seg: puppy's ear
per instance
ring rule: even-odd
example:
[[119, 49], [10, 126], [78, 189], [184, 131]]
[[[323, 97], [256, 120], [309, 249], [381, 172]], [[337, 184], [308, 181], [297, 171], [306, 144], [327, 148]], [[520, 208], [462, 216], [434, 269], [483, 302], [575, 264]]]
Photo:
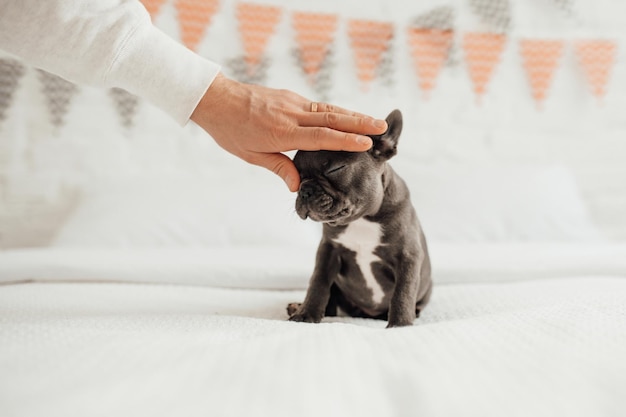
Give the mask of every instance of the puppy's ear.
[[403, 124], [401, 111], [395, 109], [387, 116], [386, 120], [388, 127], [387, 131], [381, 135], [370, 136], [373, 140], [373, 145], [369, 152], [374, 158], [382, 160], [387, 160], [394, 156], [397, 152], [397, 146], [400, 134], [401, 134]]

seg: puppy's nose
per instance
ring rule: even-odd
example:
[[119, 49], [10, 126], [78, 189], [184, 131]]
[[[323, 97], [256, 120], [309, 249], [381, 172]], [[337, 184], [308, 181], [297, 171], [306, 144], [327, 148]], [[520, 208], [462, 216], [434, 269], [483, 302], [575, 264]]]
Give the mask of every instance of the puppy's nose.
[[313, 194], [313, 189], [310, 185], [304, 184], [302, 184], [299, 191], [299, 196], [304, 200], [306, 200], [310, 198]]

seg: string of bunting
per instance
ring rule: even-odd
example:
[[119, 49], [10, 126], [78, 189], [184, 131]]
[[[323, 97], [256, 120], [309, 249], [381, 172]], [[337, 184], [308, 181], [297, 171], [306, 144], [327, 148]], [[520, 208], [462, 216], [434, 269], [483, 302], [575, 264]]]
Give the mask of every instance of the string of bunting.
[[[491, 26], [490, 31], [457, 33], [454, 27], [454, 9], [448, 6], [434, 8], [416, 18], [406, 30], [407, 47], [420, 91], [424, 99], [429, 99], [436, 87], [441, 73], [452, 61], [457, 41], [478, 105], [487, 93], [507, 45], [515, 44], [519, 50], [520, 62], [527, 79], [530, 95], [538, 109], [542, 108], [567, 47], [571, 47], [590, 94], [601, 102], [608, 92], [612, 72], [617, 60], [618, 42], [610, 39], [578, 39], [574, 40], [522, 38], [513, 43], [505, 30], [511, 25], [509, 0], [472, 0], [471, 6], [475, 13], [480, 14]], [[289, 17], [294, 36], [293, 56], [305, 79], [322, 100], [328, 100], [332, 85], [332, 72], [335, 66], [335, 44], [340, 17], [335, 14], [295, 11]], [[269, 42], [284, 15], [282, 8], [263, 4], [239, 2], [235, 10], [242, 53], [226, 63], [236, 78], [243, 81], [263, 83], [271, 61], [267, 52]], [[390, 78], [391, 52], [396, 35], [396, 27], [390, 22], [373, 20], [347, 19], [346, 33], [353, 55], [354, 68], [362, 89], [366, 90], [375, 79]], [[207, 28], [220, 6], [220, 0], [172, 0], [174, 4], [181, 30], [181, 41], [191, 49], [196, 50], [205, 37]], [[57, 129], [63, 125], [72, 100], [79, 90], [78, 86], [45, 71], [37, 70], [37, 75], [50, 117], [50, 123]], [[27, 67], [13, 59], [0, 57], [0, 126], [7, 116], [20, 80], [27, 73]], [[133, 126], [139, 103], [138, 98], [120, 89], [112, 89], [109, 93], [120, 119], [120, 123], [126, 130]], [[168, 0], [141, 0], [154, 20]], [[555, 6], [572, 11], [572, 2], [554, 0]]]
[[[459, 37], [470, 81], [479, 104], [483, 99], [506, 46], [512, 19], [510, 0], [469, 0], [469, 7], [490, 30], [486, 32], [466, 32]], [[453, 61], [456, 37], [454, 26], [455, 10], [449, 6], [440, 6], [418, 16], [407, 30], [408, 45], [419, 87], [425, 99], [429, 98], [435, 88], [441, 71]], [[334, 14], [313, 13], [296, 11], [290, 15], [296, 44], [293, 54], [307, 81], [322, 98], [326, 98], [332, 86], [330, 72], [333, 66], [334, 44], [339, 17]], [[226, 62], [234, 77], [240, 81], [263, 83], [270, 63], [265, 52], [269, 40], [282, 16], [282, 8], [255, 3], [238, 2], [235, 8], [243, 54]], [[391, 76], [380, 68], [389, 68], [390, 52], [394, 37], [394, 26], [391, 22], [350, 19], [347, 23], [347, 32], [357, 75], [364, 91], [376, 77]], [[527, 76], [531, 96], [540, 109], [546, 99], [566, 44], [561, 40], [521, 39], [519, 43], [521, 64]], [[605, 96], [618, 45], [613, 40], [591, 39], [575, 42], [574, 50], [593, 95], [600, 99]], [[173, 0], [178, 13], [182, 42], [195, 51], [203, 37], [212, 17], [219, 9], [220, 0]], [[154, 19], [167, 0], [141, 0]], [[572, 15], [573, 0], [551, 0], [557, 9]]]
[[[479, 104], [485, 94], [507, 43], [507, 33], [511, 24], [510, 0], [470, 0], [470, 7], [491, 30], [487, 32], [468, 32], [461, 35], [461, 47], [472, 86]], [[419, 16], [407, 30], [408, 45], [419, 87], [427, 100], [435, 88], [441, 71], [451, 62], [457, 36], [453, 27], [454, 9], [449, 6], [441, 6]], [[338, 15], [303, 12], [293, 12], [291, 17], [296, 47], [294, 55], [308, 82], [322, 97], [332, 88], [329, 71], [332, 66], [333, 47], [338, 21]], [[263, 82], [270, 62], [265, 53], [268, 41], [282, 17], [280, 7], [241, 2], [236, 5], [236, 14], [243, 51], [241, 56], [230, 60], [228, 64], [235, 78], [248, 82]], [[376, 78], [382, 76], [383, 57], [388, 60], [394, 36], [394, 26], [391, 22], [351, 19], [347, 23], [347, 33], [353, 53], [354, 66], [363, 91]], [[527, 76], [531, 95], [539, 109], [547, 97], [554, 74], [559, 64], [565, 45], [563, 40], [522, 39], [519, 43], [521, 64]], [[607, 40], [589, 40], [576, 43], [575, 52], [594, 96], [601, 98], [606, 92], [616, 52], [616, 42]], [[192, 49], [196, 49], [212, 16], [219, 9], [219, 0], [175, 0], [183, 42]], [[156, 14], [165, 0], [143, 0], [152, 16]], [[572, 1], [552, 0], [557, 8], [572, 10]]]

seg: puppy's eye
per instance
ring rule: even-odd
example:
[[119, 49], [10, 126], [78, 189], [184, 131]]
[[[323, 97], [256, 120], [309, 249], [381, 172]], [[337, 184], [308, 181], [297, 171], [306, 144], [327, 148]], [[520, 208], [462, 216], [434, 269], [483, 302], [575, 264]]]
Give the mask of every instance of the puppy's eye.
[[335, 166], [328, 170], [326, 172], [327, 175], [337, 173], [342, 170], [346, 167], [346, 165], [342, 165], [340, 166]]

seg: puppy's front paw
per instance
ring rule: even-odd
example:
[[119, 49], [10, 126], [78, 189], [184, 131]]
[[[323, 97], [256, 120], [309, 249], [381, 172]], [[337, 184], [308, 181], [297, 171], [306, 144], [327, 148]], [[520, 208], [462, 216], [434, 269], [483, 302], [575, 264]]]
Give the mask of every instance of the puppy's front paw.
[[407, 322], [403, 321], [389, 321], [387, 326], [385, 327], [387, 328], [404, 327], [413, 325], [413, 322], [411, 321]]
[[314, 315], [316, 316], [306, 313], [296, 313], [290, 317], [289, 321], [299, 322], [316, 323], [320, 323], [322, 318], [320, 314], [320, 316]]
[[293, 316], [301, 305], [301, 303], [289, 303], [287, 307], [287, 312], [289, 317]]
[[309, 312], [307, 309], [302, 308], [302, 304], [298, 303], [292, 303], [287, 306], [287, 311], [289, 315], [289, 321], [299, 322], [316, 323], [320, 323], [323, 317], [323, 314], [317, 314]]
[[388, 319], [388, 323], [387, 328], [389, 328], [411, 326], [414, 324], [415, 317], [409, 314], [398, 315], [394, 315], [390, 314]]

